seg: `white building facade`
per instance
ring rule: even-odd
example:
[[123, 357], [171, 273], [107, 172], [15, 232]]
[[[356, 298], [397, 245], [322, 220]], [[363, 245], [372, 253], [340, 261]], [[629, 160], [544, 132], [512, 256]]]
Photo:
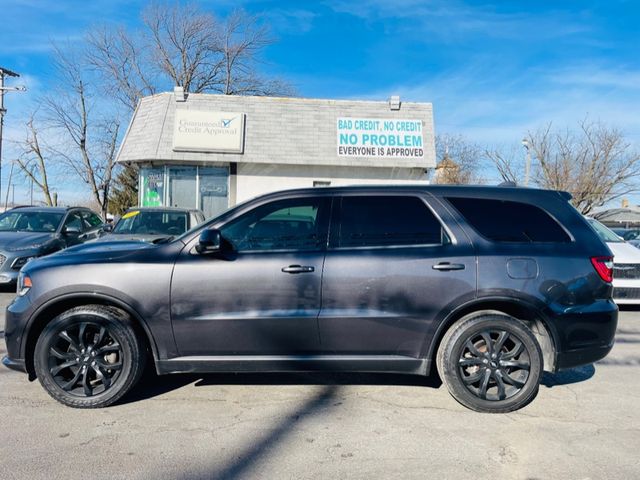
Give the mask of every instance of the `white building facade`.
[[145, 97], [139, 103], [119, 150], [117, 162], [135, 164], [139, 169], [139, 206], [176, 206], [201, 209], [208, 218], [237, 203], [264, 193], [290, 188], [363, 184], [399, 184], [426, 183], [429, 171], [435, 167], [433, 113], [431, 104], [401, 102], [397, 97], [385, 102], [187, 94], [178, 89], [174, 92]]

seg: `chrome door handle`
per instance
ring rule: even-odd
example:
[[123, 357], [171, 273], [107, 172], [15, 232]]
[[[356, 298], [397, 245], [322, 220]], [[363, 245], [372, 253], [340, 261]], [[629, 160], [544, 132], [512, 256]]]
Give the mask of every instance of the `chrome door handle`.
[[281, 268], [283, 269], [280, 270], [285, 273], [295, 274], [302, 273], [307, 273], [314, 272], [315, 268], [312, 266], [290, 265], [290, 266]]
[[432, 266], [432, 269], [440, 271], [462, 270], [466, 269], [464, 264], [451, 263], [447, 262], [443, 262]]

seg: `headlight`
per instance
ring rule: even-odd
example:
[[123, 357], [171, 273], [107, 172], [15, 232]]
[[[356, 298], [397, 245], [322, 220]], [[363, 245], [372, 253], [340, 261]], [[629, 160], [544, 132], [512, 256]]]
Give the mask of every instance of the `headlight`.
[[27, 275], [21, 273], [18, 278], [17, 287], [17, 295], [22, 296], [26, 295], [31, 288], [32, 284], [31, 278]]
[[36, 257], [34, 256], [28, 256], [26, 257], [20, 257], [15, 259], [11, 265], [11, 268], [16, 270], [21, 268], [29, 261], [34, 258]]

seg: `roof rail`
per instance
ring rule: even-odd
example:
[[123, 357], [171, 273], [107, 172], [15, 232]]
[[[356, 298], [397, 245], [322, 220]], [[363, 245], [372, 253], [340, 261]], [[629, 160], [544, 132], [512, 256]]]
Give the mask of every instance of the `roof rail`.
[[518, 187], [517, 183], [513, 181], [504, 181], [497, 185], [500, 187]]

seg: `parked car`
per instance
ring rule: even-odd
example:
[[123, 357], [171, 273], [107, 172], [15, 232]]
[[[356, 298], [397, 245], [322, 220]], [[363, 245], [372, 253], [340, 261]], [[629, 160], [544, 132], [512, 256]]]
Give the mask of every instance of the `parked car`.
[[174, 207], [135, 207], [127, 210], [114, 226], [106, 228], [104, 234], [96, 241], [100, 242], [109, 241], [142, 241], [154, 243], [182, 234], [205, 220], [204, 214], [199, 210]]
[[105, 407], [117, 401], [137, 382], [147, 361], [151, 361], [159, 374], [194, 372], [297, 371], [301, 370], [389, 372], [428, 375], [436, 368], [452, 396], [466, 407], [483, 412], [508, 412], [523, 407], [536, 396], [543, 370], [551, 371], [591, 363], [605, 357], [613, 346], [618, 310], [612, 299], [612, 255], [608, 247], [569, 202], [570, 194], [543, 190], [497, 187], [408, 186], [404, 187], [353, 187], [293, 190], [265, 195], [238, 206], [167, 243], [124, 242], [83, 245], [28, 263], [21, 273], [17, 297], [7, 309], [5, 338], [8, 352], [3, 364], [38, 378], [51, 397], [67, 405], [82, 408]]
[[640, 250], [629, 242], [626, 241], [607, 227], [595, 219], [589, 218], [588, 221], [603, 241], [605, 241], [614, 255], [613, 274], [613, 299], [618, 304], [640, 304]]
[[47, 255], [70, 246], [76, 245], [97, 237], [102, 225], [102, 220], [98, 214], [86, 208], [54, 207], [18, 207], [0, 214], [0, 284], [14, 283], [17, 279], [19, 270], [31, 259]]

